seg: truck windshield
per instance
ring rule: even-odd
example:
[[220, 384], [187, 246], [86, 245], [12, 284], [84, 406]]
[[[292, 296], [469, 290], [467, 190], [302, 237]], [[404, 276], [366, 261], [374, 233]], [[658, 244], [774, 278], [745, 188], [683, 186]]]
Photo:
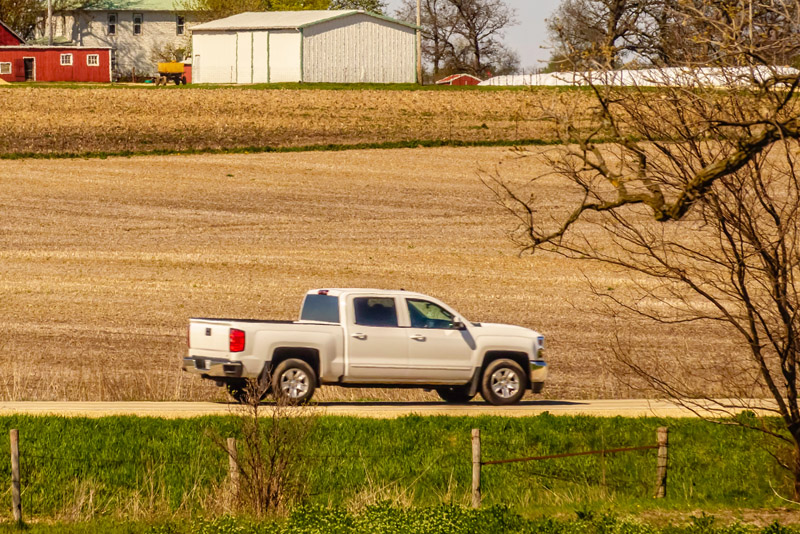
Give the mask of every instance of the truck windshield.
[[305, 298], [302, 308], [300, 320], [333, 323], [339, 323], [339, 306], [338, 297], [326, 295], [314, 294], [308, 294]]

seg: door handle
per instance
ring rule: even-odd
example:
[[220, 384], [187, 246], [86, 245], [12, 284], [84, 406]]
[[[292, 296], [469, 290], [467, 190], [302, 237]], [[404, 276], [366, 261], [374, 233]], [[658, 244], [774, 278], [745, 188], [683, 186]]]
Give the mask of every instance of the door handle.
[[422, 335], [416, 334], [414, 335], [412, 335], [411, 338], [412, 340], [421, 341], [425, 341], [426, 339], [426, 337]]
[[350, 336], [352, 337], [360, 340], [364, 340], [367, 339], [367, 335], [362, 333], [355, 333]]

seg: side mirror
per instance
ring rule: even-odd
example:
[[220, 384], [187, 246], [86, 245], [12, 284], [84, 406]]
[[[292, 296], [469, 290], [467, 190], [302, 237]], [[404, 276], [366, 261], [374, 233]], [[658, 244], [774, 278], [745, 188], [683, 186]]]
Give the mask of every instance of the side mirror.
[[452, 323], [452, 329], [461, 330], [466, 330], [466, 326], [465, 325], [462, 321], [458, 320], [454, 320]]

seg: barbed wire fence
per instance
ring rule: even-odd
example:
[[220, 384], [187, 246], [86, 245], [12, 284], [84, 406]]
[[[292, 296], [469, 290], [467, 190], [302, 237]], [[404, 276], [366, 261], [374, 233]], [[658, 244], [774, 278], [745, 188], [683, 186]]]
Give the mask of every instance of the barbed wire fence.
[[[58, 464], [59, 472], [77, 479], [87, 476], [88, 468], [115, 469], [126, 467], [143, 470], [142, 476], [146, 477], [144, 470], [154, 464], [177, 466], [179, 471], [188, 470], [191, 463], [197, 460], [196, 455], [186, 452], [149, 459], [143, 459], [130, 454], [114, 458], [100, 458], [92, 454], [44, 454], [38, 451], [20, 454], [20, 435], [18, 429], [10, 429], [10, 488], [3, 493], [11, 493], [12, 516], [15, 522], [23, 522], [23, 492], [36, 484], [31, 481], [36, 470], [46, 464]], [[482, 470], [486, 468], [500, 469], [502, 465], [525, 463], [590, 456], [600, 456], [656, 450], [656, 478], [654, 498], [666, 497], [668, 458], [668, 428], [659, 427], [655, 444], [513, 458], [485, 459], [481, 457], [481, 431], [473, 428], [471, 433], [472, 455], [472, 473], [471, 500], [473, 509], [482, 505]], [[365, 459], [379, 462], [387, 457], [387, 452], [375, 453], [356, 451], [349, 454], [297, 454], [299, 458], [324, 466], [330, 477], [346, 462], [362, 462], [366, 466]], [[412, 484], [432, 468], [446, 466], [454, 471], [464, 469], [468, 464], [465, 458], [455, 458], [450, 450], [420, 464], [414, 473], [393, 477], [389, 482], [384, 481], [383, 486], [404, 483]], [[226, 438], [227, 471], [225, 475], [228, 491], [238, 493], [241, 481], [237, 438]], [[576, 475], [562, 471], [551, 472], [527, 470], [526, 476], [570, 482], [577, 482]]]

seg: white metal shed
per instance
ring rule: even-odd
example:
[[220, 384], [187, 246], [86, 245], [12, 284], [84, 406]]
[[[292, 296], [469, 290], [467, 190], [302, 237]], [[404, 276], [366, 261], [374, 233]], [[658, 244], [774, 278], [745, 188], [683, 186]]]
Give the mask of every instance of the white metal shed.
[[357, 10], [343, 10], [321, 11], [302, 11], [248, 12], [192, 27], [193, 65], [193, 83], [267, 83], [290, 82], [376, 83], [412, 83], [416, 81], [415, 26], [389, 18]]

